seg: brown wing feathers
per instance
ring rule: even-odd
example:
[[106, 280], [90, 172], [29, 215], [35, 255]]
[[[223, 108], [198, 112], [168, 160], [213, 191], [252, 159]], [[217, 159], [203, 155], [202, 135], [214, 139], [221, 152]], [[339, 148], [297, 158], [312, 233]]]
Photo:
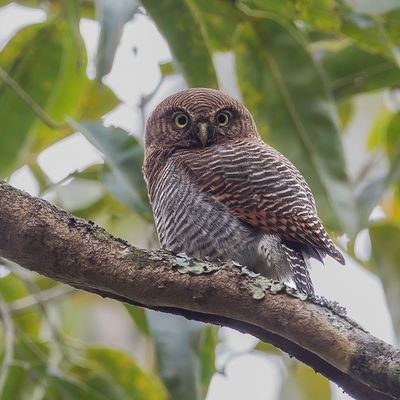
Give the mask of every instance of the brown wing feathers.
[[320, 250], [322, 254], [327, 253], [344, 265], [344, 259], [327, 234], [316, 213], [315, 206], [310, 190], [300, 173], [279, 153], [259, 141], [238, 141], [218, 148], [206, 148], [199, 151], [197, 157], [186, 157], [189, 173], [194, 174], [194, 181], [198, 184], [201, 191], [206, 192], [225, 205], [237, 216], [251, 225], [259, 228], [267, 233], [276, 234], [289, 242], [300, 243], [314, 247]]

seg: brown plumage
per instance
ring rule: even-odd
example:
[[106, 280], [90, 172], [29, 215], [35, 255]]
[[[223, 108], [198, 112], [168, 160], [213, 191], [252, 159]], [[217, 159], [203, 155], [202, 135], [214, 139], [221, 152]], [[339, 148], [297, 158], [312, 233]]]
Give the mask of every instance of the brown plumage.
[[150, 117], [146, 127], [146, 148], [144, 171], [161, 245], [175, 252], [185, 251], [188, 255], [216, 260], [234, 260], [268, 277], [295, 284], [299, 291], [310, 294], [314, 293], [308, 270], [307, 259], [313, 257], [321, 261], [325, 255], [329, 255], [344, 265], [344, 258], [330, 239], [317, 215], [314, 199], [309, 187], [300, 173], [283, 155], [262, 141], [250, 113], [239, 101], [216, 90], [199, 88], [184, 90], [169, 97], [159, 104]]

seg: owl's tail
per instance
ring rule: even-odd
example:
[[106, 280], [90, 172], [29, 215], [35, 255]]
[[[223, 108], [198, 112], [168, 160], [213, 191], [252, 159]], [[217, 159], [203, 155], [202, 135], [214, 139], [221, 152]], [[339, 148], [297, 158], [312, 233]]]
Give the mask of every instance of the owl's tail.
[[288, 262], [291, 268], [293, 275], [294, 282], [296, 286], [298, 291], [304, 293], [308, 295], [314, 295], [314, 290], [313, 286], [309, 272], [309, 268], [307, 262], [304, 257], [302, 252], [282, 243], [283, 248]]

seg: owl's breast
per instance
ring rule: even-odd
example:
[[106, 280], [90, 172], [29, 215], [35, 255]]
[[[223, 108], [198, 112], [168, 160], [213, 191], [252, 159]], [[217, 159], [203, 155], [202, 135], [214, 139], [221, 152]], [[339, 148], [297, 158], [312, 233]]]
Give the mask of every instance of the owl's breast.
[[282, 250], [280, 237], [266, 234], [258, 229], [246, 223], [236, 216], [222, 203], [206, 193], [200, 191], [192, 180], [191, 173], [183, 173], [184, 169], [176, 167], [173, 162], [167, 162], [157, 179], [149, 183], [149, 193], [160, 243], [163, 247], [176, 253], [183, 252], [192, 257], [207, 258], [212, 261], [224, 261], [231, 260], [236, 261], [264, 275], [277, 279], [285, 280], [290, 273], [285, 256]]
[[158, 179], [149, 186], [149, 192], [154, 214], [159, 239], [162, 246], [174, 252], [184, 252], [190, 256], [202, 258], [207, 257], [211, 260], [240, 260], [244, 253], [256, 248], [261, 234], [257, 230], [243, 222], [235, 216], [222, 204], [206, 194], [199, 191], [191, 181], [190, 176], [176, 170], [171, 163], [167, 163]]

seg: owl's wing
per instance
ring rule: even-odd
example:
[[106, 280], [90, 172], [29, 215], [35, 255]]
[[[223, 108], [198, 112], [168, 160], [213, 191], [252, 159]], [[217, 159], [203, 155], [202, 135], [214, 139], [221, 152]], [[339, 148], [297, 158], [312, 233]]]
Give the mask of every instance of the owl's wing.
[[344, 260], [342, 254], [338, 251], [329, 237], [317, 215], [315, 203], [309, 187], [300, 173], [284, 156], [274, 149], [260, 141], [237, 141], [232, 143], [203, 148], [198, 152], [183, 152], [184, 162], [187, 171], [200, 191], [207, 193], [215, 199], [222, 203], [235, 215], [247, 223], [267, 233], [279, 235], [284, 241], [306, 245], [315, 250], [321, 255], [328, 254], [343, 264]]

